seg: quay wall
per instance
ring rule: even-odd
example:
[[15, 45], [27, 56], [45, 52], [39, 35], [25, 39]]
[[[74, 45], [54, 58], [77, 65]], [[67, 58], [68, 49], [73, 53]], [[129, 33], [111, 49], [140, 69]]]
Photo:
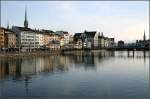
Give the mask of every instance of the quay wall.
[[14, 58], [19, 57], [33, 57], [40, 56], [44, 56], [48, 55], [46, 56], [51, 55], [58, 55], [62, 52], [59, 50], [55, 51], [47, 51], [43, 52], [45, 51], [30, 52], [19, 52], [21, 53], [15, 52], [6, 52], [8, 53], [4, 52], [1, 52], [0, 54], [0, 58], [6, 57], [10, 57]]

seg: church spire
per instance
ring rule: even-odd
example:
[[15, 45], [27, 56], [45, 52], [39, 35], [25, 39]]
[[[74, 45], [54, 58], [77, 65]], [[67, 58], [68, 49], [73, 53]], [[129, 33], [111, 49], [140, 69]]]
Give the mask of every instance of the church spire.
[[9, 20], [7, 24], [7, 29], [9, 29]]
[[25, 7], [25, 14], [24, 27], [27, 28], [28, 28], [28, 24], [27, 15], [27, 11]]
[[143, 39], [145, 42], [146, 38], [145, 31], [144, 29], [144, 34]]

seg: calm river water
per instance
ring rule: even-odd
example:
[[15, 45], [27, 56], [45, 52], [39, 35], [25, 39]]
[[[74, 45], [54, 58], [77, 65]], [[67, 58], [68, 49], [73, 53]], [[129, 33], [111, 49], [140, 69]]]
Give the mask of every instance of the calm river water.
[[63, 54], [59, 55], [55, 55], [40, 57], [13, 58], [0, 58], [0, 98], [21, 98], [25, 97], [26, 98], [30, 97], [37, 98], [62, 99], [120, 99], [150, 99], [149, 91], [150, 85], [149, 78], [150, 56], [150, 52], [136, 51], [133, 53], [132, 51], [128, 53], [127, 51], [113, 51], [115, 52], [109, 51], [87, 51], [85, 52], [78, 51], [74, 52], [67, 52]]

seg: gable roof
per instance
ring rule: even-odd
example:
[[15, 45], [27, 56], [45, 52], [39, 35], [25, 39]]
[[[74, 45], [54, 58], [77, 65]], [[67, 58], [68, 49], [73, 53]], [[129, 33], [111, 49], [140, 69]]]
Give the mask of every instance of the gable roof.
[[96, 33], [96, 31], [89, 31], [91, 32], [86, 31], [84, 32], [87, 37], [92, 37], [93, 39]]
[[82, 39], [82, 34], [84, 33], [75, 33], [73, 37], [74, 41], [78, 41], [76, 40]]
[[63, 36], [65, 34], [70, 34], [66, 31], [56, 31], [55, 34], [57, 34], [61, 36]]
[[80, 38], [83, 33], [75, 33], [74, 36], [74, 38]]

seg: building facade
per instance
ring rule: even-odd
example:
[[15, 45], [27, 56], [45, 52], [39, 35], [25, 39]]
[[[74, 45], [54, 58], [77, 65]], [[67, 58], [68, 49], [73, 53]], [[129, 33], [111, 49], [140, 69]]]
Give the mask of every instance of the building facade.
[[60, 36], [59, 39], [60, 41], [61, 39], [61, 46], [63, 46], [69, 44], [70, 35], [69, 34], [67, 31], [57, 31], [54, 33]]
[[99, 32], [98, 40], [98, 44], [99, 48], [110, 48], [115, 46], [115, 42], [114, 38], [105, 37], [103, 34], [103, 32], [100, 34]]
[[1, 27], [0, 30], [0, 48], [16, 48], [16, 34], [12, 31], [9, 29], [8, 29]]
[[16, 33], [14, 33], [14, 32], [10, 30], [6, 32], [7, 34], [8, 46], [6, 47], [11, 48], [16, 48], [17, 40]]
[[6, 48], [7, 46], [7, 34], [5, 33], [6, 29], [2, 27], [0, 29], [0, 48]]
[[45, 46], [48, 44], [49, 44], [49, 42], [53, 40], [54, 37], [53, 36], [54, 32], [50, 30], [43, 30], [45, 29], [41, 30], [41, 37], [44, 39], [41, 39], [41, 42], [44, 43], [40, 45]]
[[52, 40], [54, 41], [51, 41], [45, 46], [51, 50], [59, 50], [60, 48], [60, 41]]
[[119, 48], [123, 48], [125, 45], [124, 41], [120, 40], [119, 42], [118, 40], [118, 46]]
[[85, 39], [85, 44], [87, 48], [98, 48], [98, 33], [95, 31], [85, 31], [84, 34], [83, 38]]
[[74, 38], [75, 39], [73, 39], [75, 43], [74, 48], [77, 49], [82, 49], [83, 47], [83, 42], [84, 44], [83, 40], [82, 36], [83, 38], [83, 33], [75, 33]]
[[17, 36], [17, 47], [21, 48], [23, 52], [24, 51], [30, 51], [36, 49], [40, 47], [40, 43], [43, 42], [39, 40], [41, 40], [40, 37], [41, 36], [38, 31], [30, 29], [30, 28], [19, 27], [13, 26], [12, 29], [16, 34]]
[[17, 38], [17, 42], [16, 46], [23, 51], [30, 51], [34, 50], [38, 48], [44, 44], [44, 37], [42, 33], [38, 30], [34, 30], [30, 28], [28, 28], [28, 26], [27, 13], [25, 9], [25, 14], [24, 27], [12, 26], [12, 31], [16, 33]]
[[136, 45], [138, 48], [142, 48], [149, 49], [150, 51], [150, 39], [146, 39], [145, 30], [144, 31], [143, 40], [136, 40]]

